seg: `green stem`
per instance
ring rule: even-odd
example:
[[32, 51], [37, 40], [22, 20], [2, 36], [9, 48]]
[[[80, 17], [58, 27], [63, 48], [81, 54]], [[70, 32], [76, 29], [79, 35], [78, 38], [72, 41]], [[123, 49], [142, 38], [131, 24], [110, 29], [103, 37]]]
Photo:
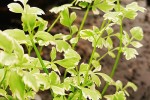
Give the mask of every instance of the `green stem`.
[[[91, 4], [89, 4], [87, 9], [85, 13], [82, 21], [77, 34], [78, 41], [80, 38], [79, 33], [82, 29], [84, 25], [88, 14], [91, 6]], [[77, 43], [76, 43], [74, 44], [73, 45], [73, 49], [74, 49]]]
[[[120, 40], [119, 49], [115, 62], [113, 66], [113, 68], [110, 75], [111, 79], [113, 77], [117, 68], [121, 54], [122, 50], [122, 33], [123, 29], [122, 24], [121, 22], [120, 28], [120, 32], [121, 36], [120, 34]], [[102, 93], [102, 97], [104, 95], [109, 85], [109, 83], [105, 83], [107, 84], [105, 85], [103, 90]]]
[[32, 31], [29, 31], [30, 39], [36, 54], [41, 64], [43, 69], [46, 74], [49, 74], [48, 70], [47, 70], [45, 65], [38, 50], [33, 40], [33, 36], [31, 32]]
[[47, 31], [48, 32], [52, 31], [51, 30], [60, 18], [61, 15], [59, 14], [55, 20], [52, 24]]

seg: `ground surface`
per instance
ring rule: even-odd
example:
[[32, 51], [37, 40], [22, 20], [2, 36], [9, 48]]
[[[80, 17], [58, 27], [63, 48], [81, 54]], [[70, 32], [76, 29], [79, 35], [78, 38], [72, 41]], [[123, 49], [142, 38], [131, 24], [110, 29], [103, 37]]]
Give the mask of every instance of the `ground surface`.
[[[137, 26], [139, 26], [143, 28], [144, 32], [144, 38], [142, 41], [143, 47], [139, 49], [138, 50], [139, 54], [136, 59], [128, 60], [130, 61], [125, 60], [123, 56], [122, 57], [120, 61], [119, 65], [114, 77], [114, 80], [120, 80], [124, 82], [125, 85], [127, 81], [131, 81], [135, 83], [138, 87], [138, 91], [137, 92], [133, 92], [132, 89], [130, 93], [131, 96], [126, 100], [150, 100], [150, 6], [149, 8], [146, 4], [146, 1], [142, 0], [137, 0], [139, 4], [139, 5], [143, 6], [147, 8], [147, 11], [143, 14], [144, 13], [139, 13], [139, 16], [133, 21], [125, 20], [124, 23], [124, 29], [127, 31], [129, 31], [132, 27]], [[84, 61], [87, 61], [92, 51], [92, 49], [89, 43], [85, 41], [81, 41], [78, 45], [77, 48], [79, 52], [84, 59]], [[92, 26], [93, 24], [99, 26], [101, 22], [102, 21], [101, 16], [97, 16], [89, 15], [87, 21], [85, 25], [85, 28], [92, 28]], [[105, 56], [107, 57], [103, 60], [102, 61], [102, 67], [103, 65], [102, 71], [109, 74], [112, 68], [112, 66], [114, 62], [115, 61], [108, 56]], [[46, 92], [39, 92], [40, 96], [41, 96], [42, 100], [50, 100], [49, 91], [44, 91]], [[67, 30], [64, 30], [58, 23], [52, 31], [53, 34], [59, 30], [65, 32], [67, 32]], [[83, 16], [84, 13], [82, 11], [78, 11], [78, 19], [75, 24], [79, 24], [82, 20]], [[49, 52], [48, 52], [50, 48], [45, 48], [43, 53], [43, 57], [46, 59], [49, 59]], [[122, 0], [124, 5], [135, 0]], [[2, 29], [6, 29], [8, 25], [9, 24], [0, 24], [0, 27], [2, 27]], [[11, 19], [10, 22], [13, 23], [18, 23], [20, 22], [15, 22], [13, 21], [18, 21], [15, 16], [14, 19]], [[103, 53], [106, 51], [100, 50], [98, 50], [98, 52]], [[10, 25], [9, 28], [13, 28], [15, 27]], [[109, 90], [108, 93], [112, 90]], [[18, 25], [16, 24], [15, 24], [16, 26]]]

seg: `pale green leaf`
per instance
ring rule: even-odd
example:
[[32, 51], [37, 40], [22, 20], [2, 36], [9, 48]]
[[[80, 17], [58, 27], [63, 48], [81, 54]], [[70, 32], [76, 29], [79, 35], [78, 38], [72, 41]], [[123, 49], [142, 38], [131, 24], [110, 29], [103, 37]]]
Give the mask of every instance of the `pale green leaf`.
[[56, 63], [65, 68], [74, 68], [78, 63], [79, 59], [75, 57], [71, 57], [73, 58], [68, 58], [60, 60], [55, 61], [54, 63]]
[[108, 37], [105, 42], [105, 47], [109, 49], [112, 49], [113, 47], [113, 42], [111, 38], [109, 37]]
[[0, 83], [1, 83], [4, 77], [5, 73], [6, 73], [4, 69], [0, 69]]
[[60, 52], [68, 50], [70, 48], [72, 48], [70, 46], [66, 41], [62, 40], [58, 40], [54, 41], [56, 42], [56, 50]]
[[144, 7], [140, 7], [137, 3], [138, 2], [133, 2], [129, 4], [125, 7], [128, 9], [130, 9], [134, 11], [139, 11], [144, 12], [146, 9]]
[[109, 56], [112, 56], [110, 57], [115, 58], [117, 56], [113, 53], [115, 52], [109, 51], [108, 52]]
[[97, 100], [101, 99], [101, 95], [97, 90], [93, 90], [86, 88], [80, 87], [81, 90], [84, 97], [85, 98], [87, 99], [88, 98], [92, 100]]
[[46, 90], [50, 88], [50, 86], [48, 78], [46, 75], [47, 74], [38, 74], [40, 73], [34, 75], [36, 79], [38, 86], [42, 86], [42, 90]]
[[143, 46], [140, 42], [136, 41], [132, 41], [130, 44], [134, 46], [135, 48], [139, 48]]
[[31, 14], [23, 13], [21, 19], [23, 23], [22, 22], [23, 30], [26, 31], [30, 31], [34, 29], [36, 25], [36, 19], [37, 15], [33, 14]]
[[74, 37], [76, 38], [71, 38], [70, 43], [73, 44], [78, 42], [78, 37]]
[[135, 91], [137, 91], [138, 88], [137, 87], [134, 83], [130, 82], [129, 81], [125, 87], [126, 88], [130, 87]]
[[49, 11], [56, 14], [63, 11], [67, 8], [71, 7], [73, 5], [71, 4], [65, 4], [58, 7], [55, 7], [50, 10]]
[[0, 48], [7, 52], [11, 53], [13, 50], [13, 45], [12, 38], [11, 38], [5, 33], [1, 31], [0, 32], [0, 38], [1, 36], [0, 43]]
[[12, 3], [8, 4], [8, 7], [11, 12], [18, 13], [22, 13], [23, 12], [23, 8], [22, 7], [19, 3]]
[[136, 55], [138, 55], [138, 53], [135, 49], [131, 48], [123, 48], [123, 54], [124, 54], [126, 59], [129, 60], [133, 58], [136, 58]]
[[79, 72], [81, 76], [82, 74], [85, 75], [89, 67], [89, 65], [87, 64], [82, 63], [80, 66]]
[[3, 66], [4, 65], [8, 66], [16, 64], [19, 62], [17, 56], [13, 53], [9, 53], [1, 51], [0, 54], [0, 62]]
[[80, 7], [85, 8], [87, 7], [88, 3], [86, 2], [80, 2], [79, 5]]
[[[123, 31], [124, 35], [123, 33], [122, 40], [123, 44], [126, 45], [130, 42], [130, 38], [127, 32], [125, 31]], [[120, 38], [120, 33], [119, 35], [119, 40]]]
[[28, 5], [26, 5], [26, 12], [27, 14], [31, 14], [40, 15], [45, 14], [43, 10], [39, 8], [35, 7], [31, 7]]
[[118, 79], [115, 83], [116, 88], [117, 92], [119, 89], [122, 90], [123, 86], [122, 82], [119, 80]]
[[69, 11], [70, 10], [66, 9], [65, 10], [61, 12], [60, 23], [65, 26], [68, 27], [70, 27], [72, 22], [71, 21], [70, 17], [69, 16]]
[[28, 72], [25, 72], [23, 76], [23, 80], [26, 85], [31, 88], [36, 92], [39, 90], [39, 84], [38, 84], [36, 79], [34, 75]]
[[54, 93], [58, 95], [65, 95], [65, 89], [57, 86], [52, 85], [51, 87]]
[[37, 26], [39, 26], [38, 29], [38, 31], [43, 31], [47, 29], [48, 21], [45, 20], [40, 17], [37, 17], [38, 21], [37, 22]]
[[142, 28], [138, 27], [135, 27], [130, 30], [130, 31], [132, 35], [132, 37], [136, 39], [137, 40], [142, 40], [143, 38], [143, 32]]
[[52, 61], [56, 59], [56, 49], [57, 48], [53, 47], [52, 48], [50, 55]]
[[41, 47], [42, 46], [48, 46], [50, 43], [53, 44], [55, 43], [55, 39], [54, 38], [50, 33], [43, 31], [38, 31], [35, 35], [34, 37]]
[[70, 15], [71, 24], [74, 22], [77, 17], [76, 13], [74, 12], [73, 11]]
[[69, 74], [70, 72], [71, 76], [76, 76], [77, 74], [77, 72], [73, 69], [66, 69]]
[[59, 76], [61, 74], [57, 66], [53, 63], [52, 62], [51, 67], [54, 71], [59, 73]]
[[107, 27], [106, 30], [108, 34], [109, 35], [114, 32], [113, 28], [109, 27]]
[[84, 40], [89, 39], [87, 40], [92, 41], [96, 38], [94, 36], [96, 33], [95, 32], [89, 29], [84, 30], [80, 31], [80, 34], [81, 38], [86, 39]]
[[22, 80], [22, 78], [16, 73], [18, 72], [12, 71], [11, 72], [11, 76], [10, 74], [9, 82], [10, 90], [12, 91], [12, 95], [20, 100], [24, 100], [25, 96], [24, 98], [25, 92], [25, 85]]
[[[0, 90], [0, 95], [6, 97], [7, 93], [5, 90], [1, 89]], [[0, 100], [4, 100], [2, 99], [0, 99]]]
[[104, 17], [104, 20], [109, 20], [117, 24], [121, 24], [121, 21], [120, 16], [122, 16], [122, 13], [120, 12], [108, 12], [106, 13], [105, 13], [103, 17]]
[[99, 62], [100, 61], [94, 60], [92, 60], [92, 64], [94, 67], [95, 68], [100, 67], [101, 66]]
[[71, 28], [72, 33], [70, 34], [74, 34], [78, 31], [78, 27], [76, 25], [72, 25]]
[[96, 52], [95, 52], [93, 56], [93, 57], [95, 60], [100, 57], [100, 54]]
[[[105, 39], [100, 37], [98, 41], [97, 42], [96, 48], [97, 46], [97, 48], [101, 48], [102, 49], [105, 43]], [[91, 45], [94, 47], [94, 44]]]
[[112, 83], [113, 81], [111, 78], [111, 77], [104, 73], [94, 73], [98, 75], [99, 75], [107, 82]]
[[105, 0], [106, 1], [104, 1], [101, 3], [96, 5], [96, 7], [103, 11], [103, 12], [107, 12], [111, 10], [115, 7], [115, 4], [112, 3]]
[[27, 44], [27, 38], [23, 30], [17, 29], [8, 29], [3, 32], [5, 33], [12, 37], [16, 40], [17, 40], [19, 44]]
[[58, 74], [55, 73], [57, 72], [52, 71], [49, 75], [49, 80], [51, 85], [56, 85], [60, 83], [60, 76], [59, 78]]
[[90, 74], [93, 82], [99, 87], [101, 84], [100, 78], [92, 72]]

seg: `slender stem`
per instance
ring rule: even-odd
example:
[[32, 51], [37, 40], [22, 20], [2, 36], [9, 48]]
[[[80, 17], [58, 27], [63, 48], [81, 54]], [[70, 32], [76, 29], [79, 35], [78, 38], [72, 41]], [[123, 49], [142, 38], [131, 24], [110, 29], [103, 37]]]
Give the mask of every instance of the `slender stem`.
[[63, 77], [63, 82], [64, 80], [65, 79], [67, 74], [67, 70], [66, 69]]
[[[113, 66], [113, 68], [110, 75], [111, 79], [113, 77], [118, 66], [119, 60], [121, 55], [122, 49], [122, 33], [123, 29], [122, 24], [121, 22], [120, 28], [120, 32], [121, 36], [120, 34], [120, 40], [119, 49], [115, 62]], [[109, 85], [109, 83], [105, 83], [107, 84], [105, 85], [103, 90], [102, 93], [102, 97], [104, 95]]]
[[47, 31], [48, 32], [52, 31], [51, 30], [60, 18], [61, 15], [59, 14], [55, 20], [52, 24]]
[[[82, 21], [77, 34], [78, 41], [80, 38], [79, 33], [82, 29], [84, 25], [88, 14], [91, 6], [91, 4], [89, 4], [87, 9], [85, 13]], [[76, 43], [74, 44], [73, 45], [73, 49], [74, 49], [77, 43]]]
[[48, 74], [49, 73], [47, 69], [46, 68], [45, 64], [44, 63], [38, 50], [33, 40], [33, 36], [31, 32], [32, 31], [29, 31], [30, 39], [36, 54], [40, 62], [45, 73]]

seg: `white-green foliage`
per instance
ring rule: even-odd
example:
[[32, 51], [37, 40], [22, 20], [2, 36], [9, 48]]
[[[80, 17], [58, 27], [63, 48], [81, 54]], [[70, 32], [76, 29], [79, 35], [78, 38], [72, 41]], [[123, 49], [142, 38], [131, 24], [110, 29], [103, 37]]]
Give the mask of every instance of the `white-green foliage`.
[[[131, 87], [136, 92], [137, 88], [133, 83], [129, 82], [123, 87], [122, 81], [114, 81], [111, 77], [104, 73], [101, 73], [101, 66], [100, 62], [106, 55], [110, 55], [113, 58], [117, 57], [113, 51], [117, 50], [125, 55], [125, 58], [128, 60], [135, 58], [138, 53], [135, 48], [139, 48], [143, 45], [139, 41], [143, 40], [143, 30], [139, 27], [135, 27], [130, 30], [130, 36], [125, 30], [121, 29], [121, 31], [115, 34], [112, 26], [117, 24], [121, 26], [124, 18], [134, 19], [137, 15], [137, 11], [144, 12], [145, 8], [141, 7], [135, 2], [131, 3], [124, 7], [119, 4], [119, 0], [74, 0], [72, 4], [66, 4], [59, 7], [55, 7], [50, 10], [50, 12], [59, 13], [60, 15], [60, 23], [66, 27], [70, 30], [70, 34], [64, 35], [66, 34], [60, 33], [53, 36], [47, 30], [48, 22], [37, 15], [45, 14], [43, 10], [39, 8], [35, 7], [31, 7], [27, 4], [28, 0], [13, 0], [16, 2], [8, 4], [9, 10], [15, 13], [21, 13], [22, 29], [8, 29], [0, 32], [0, 94], [2, 99], [13, 100], [27, 100], [34, 99], [35, 94], [40, 90], [44, 91], [49, 89], [54, 100], [86, 100], [87, 98], [93, 100], [98, 100], [103, 98], [101, 92], [97, 90], [101, 85], [101, 78], [105, 81], [110, 85], [116, 86], [116, 90], [115, 94], [103, 96], [108, 100], [126, 100], [126, 95], [129, 95], [125, 88]], [[95, 26], [93, 24], [93, 29], [82, 29], [82, 27], [78, 28], [74, 23], [77, 17], [76, 13], [69, 10], [73, 5], [77, 5], [82, 8], [92, 9], [94, 14], [99, 14], [101, 11], [104, 12], [104, 21], [101, 27]], [[89, 60], [89, 63], [85, 62], [82, 62], [80, 54], [73, 48], [78, 42], [80, 38], [87, 40], [92, 43], [93, 51]], [[51, 45], [52, 47], [50, 54], [50, 61], [42, 60], [40, 53], [35, 45], [39, 45], [41, 47]], [[112, 37], [117, 37], [120, 41], [122, 45], [118, 46], [114, 46], [113, 42]], [[108, 51], [103, 55], [98, 54], [95, 49], [102, 49], [105, 47]], [[37, 56], [37, 58], [29, 56], [32, 49], [34, 49]], [[62, 53], [65, 57], [62, 59], [57, 59], [58, 53]], [[58, 69], [62, 66], [65, 70], [65, 73], [61, 73]], [[23, 45], [27, 47], [28, 54], [24, 53]], [[7, 90], [10, 90], [12, 95], [11, 96]], [[65, 76], [68, 72], [71, 76]], [[65, 75], [62, 80], [61, 75]], [[129, 47], [130, 44], [133, 47]], [[44, 72], [40, 71], [43, 70]]]

